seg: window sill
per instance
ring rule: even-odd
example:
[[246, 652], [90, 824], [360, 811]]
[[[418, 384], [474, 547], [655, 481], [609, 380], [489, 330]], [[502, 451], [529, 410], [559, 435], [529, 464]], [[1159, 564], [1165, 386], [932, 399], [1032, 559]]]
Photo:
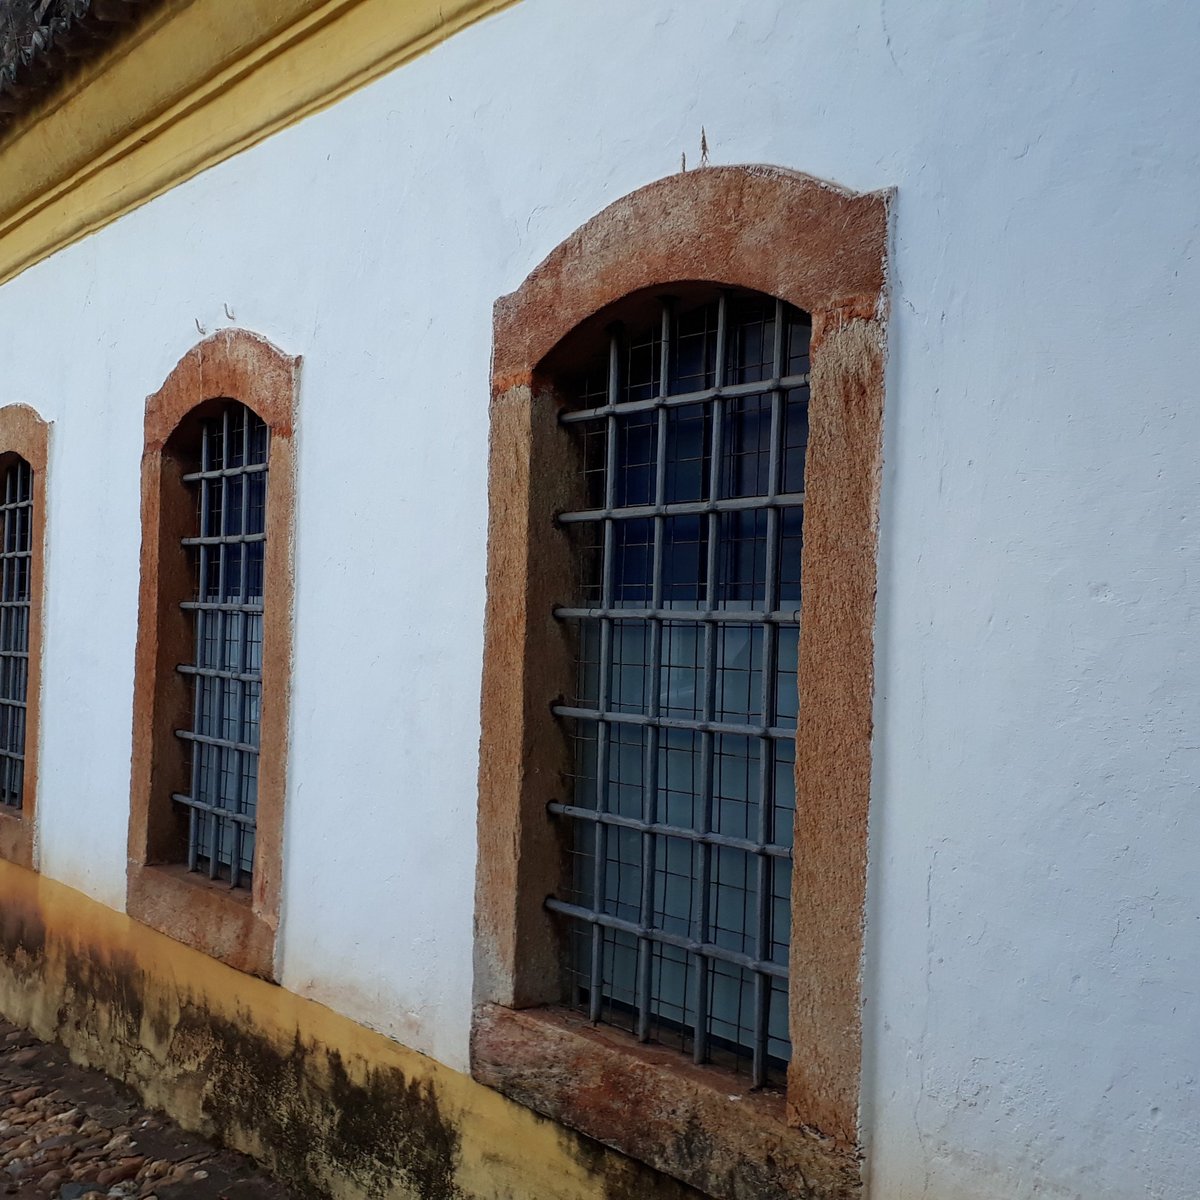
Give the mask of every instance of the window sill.
[[744, 1083], [715, 1069], [694, 1066], [672, 1052], [638, 1043], [617, 1031], [594, 1027], [577, 1015], [560, 1009], [513, 1010], [486, 1003], [476, 1008], [472, 1031], [471, 1066], [473, 1078], [518, 1102], [720, 1200], [764, 1200], [774, 1196], [822, 1200], [851, 1200], [862, 1195], [858, 1156], [823, 1137], [787, 1126], [783, 1096], [750, 1091]]
[[274, 981], [275, 930], [254, 909], [249, 892], [239, 891], [178, 866], [141, 866], [130, 864], [127, 914], [145, 925], [243, 972]]
[[0, 858], [29, 870], [33, 870], [33, 833], [32, 822], [23, 815], [9, 811], [0, 811]]

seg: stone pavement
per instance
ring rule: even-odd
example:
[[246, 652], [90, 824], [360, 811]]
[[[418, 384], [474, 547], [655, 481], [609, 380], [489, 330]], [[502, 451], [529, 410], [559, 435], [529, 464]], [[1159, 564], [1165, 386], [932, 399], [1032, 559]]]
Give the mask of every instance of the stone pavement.
[[0, 1200], [177, 1200], [292, 1200], [293, 1195], [244, 1156], [223, 1150], [179, 1128], [165, 1116], [145, 1111], [133, 1091], [100, 1073], [72, 1065], [63, 1049], [45, 1043], [0, 1018]]

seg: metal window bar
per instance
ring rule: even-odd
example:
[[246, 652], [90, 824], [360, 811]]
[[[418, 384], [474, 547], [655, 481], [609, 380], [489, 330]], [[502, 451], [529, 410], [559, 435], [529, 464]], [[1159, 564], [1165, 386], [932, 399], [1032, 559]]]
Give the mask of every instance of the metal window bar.
[[[723, 291], [718, 302], [714, 387], [708, 492], [710, 500], [717, 501], [721, 488], [725, 400], [720, 391], [724, 386], [728, 352], [728, 296]], [[696, 1025], [693, 1041], [693, 1060], [699, 1064], [707, 1061], [709, 1054], [709, 999], [711, 962], [707, 955], [698, 958], [694, 1004]], [[712, 923], [712, 846], [706, 840], [697, 846], [699, 885], [699, 941], [709, 943]], [[711, 831], [713, 820], [713, 783], [714, 745], [712, 728], [701, 730], [700, 790], [702, 809], [699, 832], [704, 835]], [[704, 608], [711, 614], [717, 609], [718, 591], [717, 573], [720, 532], [718, 512], [710, 511], [707, 515], [706, 561], [704, 579]], [[717, 631], [712, 621], [704, 624], [703, 721], [711, 726], [715, 705]], [[755, 1071], [755, 1084], [760, 1083]]]
[[[754, 975], [755, 994], [753, 1066], [756, 1085], [765, 1081], [771, 987], [768, 975], [757, 970]], [[774, 742], [767, 734], [759, 739], [759, 782], [758, 841], [761, 847], [771, 840], [772, 794], [774, 779]], [[760, 851], [754, 860], [757, 877], [755, 945], [757, 958], [762, 960], [770, 957], [770, 859]], [[774, 495], [779, 487], [783, 464], [780, 449], [782, 437], [782, 397], [778, 389], [770, 392], [769, 475], [767, 494]], [[760, 711], [765, 714], [771, 710], [775, 672], [776, 624], [764, 624], [760, 682]], [[764, 591], [769, 599], [778, 593], [779, 508], [767, 507], [767, 528]], [[776, 299], [772, 361], [774, 378], [782, 374], [785, 313], [783, 303]]]
[[568, 426], [595, 420], [599, 417], [614, 415], [626, 416], [638, 412], [668, 408], [687, 407], [720, 396], [726, 399], [760, 395], [767, 390], [785, 390], [808, 385], [809, 377], [808, 372], [775, 377], [768, 380], [729, 385], [723, 384], [710, 388], [679, 394], [661, 395], [638, 401], [623, 401], [618, 404], [610, 403], [592, 408], [569, 410], [560, 415], [560, 422]]
[[607, 616], [624, 620], [667, 621], [697, 623], [706, 621], [727, 624], [758, 624], [771, 623], [793, 626], [799, 623], [799, 609], [783, 609], [772, 611], [723, 609], [719, 610], [654, 607], [623, 607], [608, 609], [601, 607], [579, 607], [559, 606], [554, 609], [554, 616], [559, 619], [581, 621]]
[[[655, 831], [658, 784], [660, 686], [663, 622], [651, 621], [650, 626], [650, 651], [648, 724], [645, 730], [642, 799], [641, 864], [640, 927], [645, 930], [651, 926], [655, 891]], [[648, 1041], [651, 1033], [653, 940], [638, 933], [637, 1035], [642, 1042]], [[665, 508], [668, 425], [667, 409], [660, 405], [656, 415], [654, 447], [654, 494], [658, 509]], [[656, 609], [662, 607], [665, 512], [656, 511], [654, 516], [651, 582], [651, 604]], [[669, 393], [671, 304], [669, 299], [663, 302], [661, 317], [658, 398], [664, 401]]]
[[[608, 825], [597, 821], [593, 833], [593, 910], [603, 912], [604, 902]], [[605, 721], [597, 724], [596, 811], [602, 813], [607, 811], [608, 789], [609, 727]], [[615, 412], [606, 415], [605, 508], [612, 511], [615, 494], [618, 426]], [[611, 517], [603, 518], [603, 563], [601, 589], [602, 603], [607, 609], [613, 606], [614, 564], [614, 525]], [[599, 703], [602, 709], [608, 708], [610, 677], [602, 667], [612, 659], [612, 618], [607, 616], [600, 619], [600, 654], [601, 672], [598, 684]], [[616, 404], [619, 384], [619, 329], [613, 329], [610, 339], [608, 392], [610, 409]], [[602, 926], [594, 923], [591, 934], [590, 972], [593, 979], [601, 979], [604, 947]], [[602, 990], [594, 987], [589, 994], [589, 1017], [594, 1022], [601, 1020]]]
[[[588, 952], [568, 969], [578, 982], [575, 998], [594, 1020], [624, 1021], [643, 1042], [671, 1033], [698, 1062], [748, 1058], [753, 1085], [777, 1082], [790, 1051], [773, 1004], [786, 993], [786, 966], [775, 958], [789, 937], [776, 892], [792, 857], [775, 824], [789, 802], [777, 793], [777, 766], [792, 759], [776, 747], [794, 741], [794, 696], [785, 709], [778, 702], [780, 636], [799, 627], [800, 608], [786, 606], [799, 572], [780, 560], [798, 539], [793, 519], [786, 544], [782, 531], [785, 514], [802, 514], [804, 492], [783, 490], [800, 473], [784, 463], [796, 448], [792, 412], [806, 404], [808, 319], [777, 300], [723, 292], [703, 315], [701, 366], [682, 367], [684, 329], [677, 301], [663, 299], [657, 333], [610, 327], [606, 379], [602, 403], [566, 411], [560, 421], [584, 437], [604, 437], [601, 506], [559, 514], [559, 524], [569, 535], [598, 529], [600, 552], [582, 586], [600, 602], [557, 606], [554, 616], [579, 626], [581, 649], [576, 703], [556, 703], [554, 713], [580, 730], [575, 778], [588, 780], [588, 801], [549, 804], [550, 814], [568, 823], [589, 875], [572, 900], [552, 896], [546, 904], [581, 933]], [[673, 815], [672, 757], [690, 764], [691, 818]], [[629, 812], [628, 736], [637, 731], [640, 762], [636, 808]], [[676, 674], [692, 678], [691, 711], [680, 715], [670, 694]], [[702, 424], [703, 449], [685, 456], [680, 428], [688, 420]], [[695, 530], [692, 558], [680, 557], [680, 522]], [[670, 857], [679, 847], [691, 847], [686, 880]], [[745, 777], [744, 795], [726, 796], [726, 778]], [[689, 462], [694, 494], [675, 495]], [[727, 830], [730, 814], [743, 811], [743, 829]], [[657, 351], [657, 379], [649, 368], [648, 348]], [[685, 629], [681, 651], [667, 635]], [[619, 945], [631, 950], [617, 966]]]
[[190, 748], [190, 791], [172, 796], [188, 813], [187, 866], [238, 888], [252, 883], [257, 790], [261, 688], [262, 598], [269, 435], [265, 424], [246, 406], [228, 400], [218, 416], [203, 421], [199, 470], [182, 477], [197, 493], [198, 533], [181, 540], [193, 560], [196, 596], [181, 603], [181, 609], [192, 616], [195, 633], [194, 662], [179, 665], [178, 671], [192, 682], [193, 709], [191, 728], [175, 731]]
[[4, 473], [4, 500], [0, 508], [4, 540], [0, 548], [0, 808], [18, 812], [23, 806], [24, 788], [24, 759], [28, 678], [28, 649], [31, 591], [32, 527], [32, 469], [23, 459], [15, 459]]
[[[592, 522], [598, 519], [625, 520], [655, 517], [702, 514], [712, 516], [727, 512], [751, 511], [801, 506], [805, 498], [802, 493], [747, 497], [735, 497], [718, 500], [630, 506], [592, 510], [571, 511], [560, 513], [557, 518], [560, 524]], [[714, 401], [714, 405], [723, 401], [719, 396]]]
[[650, 820], [631, 818], [611, 813], [598, 813], [593, 809], [553, 802], [547, 806], [551, 813], [568, 816], [580, 821], [590, 822], [598, 821], [643, 833], [684, 838], [696, 844], [706, 843], [773, 857], [790, 859], [793, 849], [788, 845], [775, 845], [759, 840], [750, 840], [713, 832], [698, 832], [693, 828]]
[[645, 713], [615, 711], [610, 708], [589, 708], [557, 703], [552, 710], [557, 716], [616, 725], [623, 725], [692, 731], [704, 734], [724, 734], [759, 738], [794, 739], [795, 731], [791, 727], [760, 724], [742, 724], [704, 719], [692, 719], [661, 716], [653, 717]]

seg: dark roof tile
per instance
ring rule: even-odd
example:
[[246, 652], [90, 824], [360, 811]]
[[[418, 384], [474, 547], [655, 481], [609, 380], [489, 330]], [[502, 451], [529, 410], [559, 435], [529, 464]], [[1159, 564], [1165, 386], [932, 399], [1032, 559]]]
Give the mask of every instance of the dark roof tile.
[[0, 0], [0, 130], [63, 82], [78, 65], [108, 46], [158, 0]]

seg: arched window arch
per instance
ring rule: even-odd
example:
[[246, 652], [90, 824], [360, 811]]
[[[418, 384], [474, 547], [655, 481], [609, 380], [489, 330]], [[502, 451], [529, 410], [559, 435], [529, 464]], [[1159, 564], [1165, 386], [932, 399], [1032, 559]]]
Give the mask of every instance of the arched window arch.
[[35, 824], [38, 770], [42, 623], [48, 426], [30, 407], [11, 406], [0, 409], [0, 857], [27, 867], [35, 866]]
[[[786, 170], [709, 168], [664, 179], [616, 202], [562, 243], [494, 313], [487, 632], [483, 686], [473, 1074], [508, 1095], [716, 1196], [739, 1194], [731, 1172], [754, 1171], [766, 1190], [804, 1190], [819, 1172], [852, 1186], [857, 1174], [862, 938], [869, 786], [876, 531], [882, 419], [887, 197], [852, 194]], [[640, 1095], [637, 1127], [616, 1120], [605, 1098], [616, 1085]]]
[[298, 362], [251, 334], [231, 329], [202, 343], [186, 356], [147, 405], [143, 484], [143, 535], [131, 801], [128, 901], [130, 915], [244, 970], [272, 978], [280, 891], [291, 636], [292, 581], [293, 421]]

